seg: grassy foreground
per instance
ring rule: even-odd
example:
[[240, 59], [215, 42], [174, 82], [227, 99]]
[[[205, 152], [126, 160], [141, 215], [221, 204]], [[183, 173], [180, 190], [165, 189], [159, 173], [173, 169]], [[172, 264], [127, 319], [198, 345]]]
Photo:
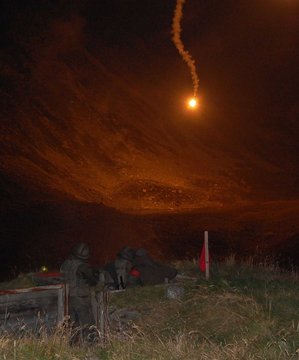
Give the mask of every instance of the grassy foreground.
[[189, 262], [177, 264], [181, 274], [195, 277], [197, 280], [185, 280], [177, 285], [184, 288], [184, 296], [179, 300], [167, 299], [165, 285], [158, 286], [128, 289], [124, 292], [110, 295], [111, 309], [125, 309], [139, 312], [138, 319], [127, 323], [109, 335], [106, 345], [95, 345], [87, 347], [69, 347], [68, 333], [62, 329], [58, 329], [54, 335], [50, 336], [43, 334], [38, 338], [29, 335], [16, 339], [4, 334], [0, 336], [0, 360], [52, 360], [56, 359], [77, 360], [115, 359], [120, 360], [167, 359], [211, 359], [215, 360], [236, 359], [299, 359], [299, 279], [297, 273], [282, 273], [274, 267], [265, 265], [255, 266], [249, 263], [236, 264], [233, 257], [225, 262], [213, 265], [211, 279], [207, 282], [193, 263]]

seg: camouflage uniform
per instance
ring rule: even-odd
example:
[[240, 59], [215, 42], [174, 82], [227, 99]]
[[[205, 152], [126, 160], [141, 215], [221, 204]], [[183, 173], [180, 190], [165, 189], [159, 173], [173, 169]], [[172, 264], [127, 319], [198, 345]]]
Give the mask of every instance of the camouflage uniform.
[[90, 295], [90, 286], [96, 285], [98, 280], [95, 276], [93, 270], [87, 261], [89, 257], [89, 249], [87, 245], [83, 243], [81, 243], [74, 247], [70, 256], [62, 265], [60, 270], [64, 277], [65, 281], [69, 286], [69, 309], [70, 319], [75, 327], [80, 327], [82, 331], [83, 340], [88, 336], [89, 332], [88, 328], [95, 323], [94, 317], [92, 311]]
[[107, 284], [117, 289], [123, 289], [127, 286], [128, 276], [130, 271], [132, 267], [132, 262], [134, 258], [135, 254], [135, 250], [132, 249], [126, 246], [120, 250], [115, 261], [107, 264], [104, 267], [107, 273], [106, 279]]

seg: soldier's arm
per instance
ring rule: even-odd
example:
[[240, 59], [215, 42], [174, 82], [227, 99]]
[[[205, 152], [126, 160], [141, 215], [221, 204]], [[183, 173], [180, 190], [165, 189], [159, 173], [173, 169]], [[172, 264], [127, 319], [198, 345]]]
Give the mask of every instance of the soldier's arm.
[[94, 272], [92, 268], [88, 263], [80, 265], [77, 271], [78, 275], [82, 277], [90, 286], [94, 286], [97, 285], [98, 281], [98, 278], [96, 277]]

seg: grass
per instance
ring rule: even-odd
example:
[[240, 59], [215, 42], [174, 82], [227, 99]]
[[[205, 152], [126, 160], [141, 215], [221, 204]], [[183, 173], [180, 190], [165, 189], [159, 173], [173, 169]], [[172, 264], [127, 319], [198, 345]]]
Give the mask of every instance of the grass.
[[211, 279], [207, 282], [192, 262], [176, 263], [180, 273], [196, 278], [193, 280], [186, 280], [180, 284], [184, 289], [184, 296], [179, 300], [167, 299], [164, 285], [128, 289], [124, 292], [111, 294], [110, 299], [111, 310], [124, 309], [137, 311], [141, 315], [137, 320], [129, 321], [121, 331], [111, 331], [105, 345], [96, 345], [88, 347], [70, 347], [65, 329], [59, 329], [51, 336], [44, 333], [38, 338], [29, 335], [19, 339], [3, 334], [0, 338], [0, 360], [30, 359], [35, 360], [70, 359], [74, 360], [101, 359], [114, 360], [179, 359], [214, 359], [299, 359], [299, 279], [295, 272], [285, 273], [271, 264], [263, 264], [253, 265], [250, 261], [237, 264], [233, 256], [223, 263], [213, 264], [211, 271]]

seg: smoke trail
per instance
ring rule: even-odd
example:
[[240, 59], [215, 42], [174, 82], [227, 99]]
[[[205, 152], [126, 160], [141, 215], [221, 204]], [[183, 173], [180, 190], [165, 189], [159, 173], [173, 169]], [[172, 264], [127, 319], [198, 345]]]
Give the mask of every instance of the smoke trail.
[[183, 15], [183, 7], [186, 0], [177, 0], [172, 25], [172, 40], [183, 59], [186, 63], [190, 69], [193, 84], [194, 92], [194, 97], [196, 97], [198, 90], [199, 84], [199, 80], [196, 69], [195, 62], [190, 53], [186, 49], [185, 51], [184, 45], [181, 39], [181, 22]]

